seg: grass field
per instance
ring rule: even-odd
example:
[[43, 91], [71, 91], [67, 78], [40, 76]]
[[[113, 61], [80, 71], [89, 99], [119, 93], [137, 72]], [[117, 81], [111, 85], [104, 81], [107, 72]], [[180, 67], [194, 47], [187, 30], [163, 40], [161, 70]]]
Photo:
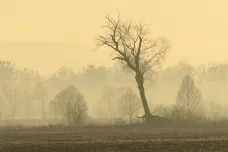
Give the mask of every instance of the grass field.
[[191, 152], [196, 151], [215, 152], [220, 151], [218, 152], [228, 151], [228, 128], [200, 129], [171, 129], [165, 128], [161, 129], [155, 128], [127, 128], [101, 127], [79, 128], [68, 127], [68, 128], [44, 128], [37, 128], [5, 129], [1, 129], [0, 134], [0, 152], [154, 152]]

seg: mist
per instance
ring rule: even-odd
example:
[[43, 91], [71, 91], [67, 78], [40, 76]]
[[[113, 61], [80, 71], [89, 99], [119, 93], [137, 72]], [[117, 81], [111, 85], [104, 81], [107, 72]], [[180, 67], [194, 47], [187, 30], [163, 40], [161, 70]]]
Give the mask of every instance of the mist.
[[[131, 88], [136, 95], [140, 97], [135, 81], [133, 73], [119, 67], [118, 64], [109, 68], [102, 66], [88, 65], [79, 70], [74, 70], [66, 67], [62, 67], [47, 76], [43, 76], [38, 71], [24, 67], [20, 68], [14, 65], [15, 70], [11, 73], [13, 77], [9, 81], [9, 70], [3, 68], [3, 62], [2, 60], [0, 69], [1, 75], [1, 86], [8, 85], [13, 88], [17, 87], [15, 95], [17, 96], [13, 104], [6, 98], [3, 91], [1, 91], [1, 120], [41, 120], [45, 120], [50, 123], [49, 120], [59, 119], [51, 109], [50, 106], [50, 101], [54, 99], [55, 96], [65, 88], [71, 85], [73, 85], [83, 94], [88, 105], [88, 112], [89, 118], [95, 121], [108, 120], [110, 119], [107, 109], [107, 104], [112, 101], [112, 111], [111, 116], [114, 118], [124, 118], [118, 109], [119, 107], [119, 98], [121, 94], [117, 89]], [[175, 104], [178, 90], [185, 75], [191, 75], [202, 94], [205, 107], [205, 116], [210, 119], [219, 119], [227, 117], [227, 110], [228, 106], [226, 102], [227, 98], [226, 96], [227, 82], [228, 64], [224, 63], [220, 63], [194, 66], [185, 62], [179, 62], [178, 64], [164, 68], [155, 74], [145, 87], [149, 105], [151, 112], [156, 113], [155, 108], [160, 105], [167, 106]], [[40, 83], [45, 83], [44, 108], [45, 117], [42, 117], [42, 103], [37, 92], [39, 92], [35, 86]], [[106, 94], [105, 91], [110, 91], [113, 95], [103, 98]], [[12, 115], [12, 105], [15, 109], [15, 116]], [[142, 109], [136, 116], [141, 116], [143, 113]], [[32, 94], [32, 98], [28, 100], [30, 93]]]
[[6, 0], [0, 2], [0, 151], [66, 151], [94, 151], [93, 147], [98, 151], [166, 151], [175, 150], [185, 151], [189, 150], [204, 151], [223, 151], [228, 149], [227, 139], [228, 111], [227, 95], [228, 83], [228, 46], [226, 45], [228, 32], [227, 8], [228, 2], [224, 0], [217, 1], [211, 0], [192, 1], [174, 0], [170, 1], [166, 0], [108, 0], [85, 1], [73, 0], [41, 0], [37, 1], [25, 0]]

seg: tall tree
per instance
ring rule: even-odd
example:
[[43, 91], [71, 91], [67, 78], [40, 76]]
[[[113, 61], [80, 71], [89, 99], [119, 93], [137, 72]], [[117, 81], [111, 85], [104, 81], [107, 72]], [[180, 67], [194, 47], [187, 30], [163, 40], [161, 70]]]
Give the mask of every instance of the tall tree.
[[183, 118], [186, 119], [191, 120], [189, 119], [194, 119], [201, 116], [202, 109], [200, 109], [202, 104], [202, 95], [199, 89], [195, 86], [194, 81], [191, 76], [187, 75], [183, 78], [183, 79], [179, 90], [177, 94], [177, 104], [183, 115], [184, 112]]
[[144, 109], [146, 120], [150, 115], [150, 110], [148, 105], [144, 87], [145, 81], [150, 79], [158, 69], [170, 48], [171, 47], [170, 43], [166, 38], [150, 39], [148, 30], [144, 24], [137, 24], [132, 21], [125, 22], [121, 21], [119, 15], [117, 20], [112, 18], [108, 15], [106, 16], [107, 22], [103, 27], [103, 28], [107, 29], [106, 34], [108, 35], [100, 36], [96, 39], [97, 45], [96, 49], [105, 46], [109, 48], [113, 51], [114, 55], [113, 60], [118, 60], [125, 67], [131, 70], [135, 73], [135, 79], [137, 83], [141, 99]]

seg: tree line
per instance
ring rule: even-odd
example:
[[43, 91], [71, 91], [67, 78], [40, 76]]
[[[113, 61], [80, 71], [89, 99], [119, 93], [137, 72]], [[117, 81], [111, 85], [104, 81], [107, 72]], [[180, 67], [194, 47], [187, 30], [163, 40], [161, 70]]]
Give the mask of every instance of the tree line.
[[[112, 122], [118, 117], [126, 117], [127, 121], [134, 122], [137, 116], [141, 115], [143, 111], [139, 95], [136, 91], [132, 74], [126, 73], [120, 70], [115, 70], [102, 67], [97, 67], [90, 65], [83, 70], [85, 72], [76, 73], [68, 68], [61, 68], [51, 76], [47, 78], [42, 77], [39, 72], [29, 69], [17, 69], [13, 63], [6, 61], [0, 61], [0, 68], [1, 93], [0, 112], [2, 119], [32, 119], [65, 118], [64, 114], [59, 113], [57, 109], [53, 109], [54, 105], [52, 101], [56, 101], [56, 96], [69, 87], [73, 88], [74, 92], [79, 92], [86, 104], [87, 114], [90, 109], [93, 117], [104, 117]], [[227, 106], [220, 103], [226, 100], [226, 86], [227, 80], [225, 76], [228, 72], [227, 63], [222, 63], [205, 66], [201, 66], [195, 67], [189, 64], [182, 62], [174, 66], [162, 69], [153, 79], [155, 83], [147, 89], [149, 100], [150, 102], [150, 93], [155, 104], [148, 102], [152, 112], [165, 117], [179, 119], [187, 118], [187, 113], [183, 114], [188, 111], [188, 116], [190, 119], [190, 113], [200, 118], [207, 116], [216, 119], [227, 115], [226, 110]], [[191, 102], [189, 97], [188, 101], [182, 96], [187, 91], [179, 90], [181, 85], [183, 87], [191, 84], [194, 91], [189, 90], [197, 102], [187, 109], [187, 102]], [[89, 96], [90, 92], [95, 91], [97, 95], [92, 102], [86, 97]], [[82, 82], [89, 85], [84, 86], [77, 82]], [[162, 102], [165, 96], [166, 102]], [[220, 97], [216, 95], [220, 92]], [[97, 78], [93, 75], [99, 75]], [[101, 78], [100, 80], [93, 80]], [[126, 83], [123, 85], [119, 84]]]

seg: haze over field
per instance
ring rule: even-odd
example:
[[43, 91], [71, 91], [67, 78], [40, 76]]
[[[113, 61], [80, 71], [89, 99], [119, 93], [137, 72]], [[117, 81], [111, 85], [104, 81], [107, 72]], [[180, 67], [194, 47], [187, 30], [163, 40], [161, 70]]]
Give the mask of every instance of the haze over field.
[[216, 61], [228, 60], [227, 51], [228, 47], [226, 44], [228, 32], [226, 29], [228, 24], [227, 16], [228, 12], [227, 8], [228, 2], [225, 0], [213, 1], [215, 0], [193, 0], [189, 1], [175, 0], [170, 1], [166, 0], [146, 0], [142, 1], [132, 0], [100, 0], [92, 1], [86, 0], [82, 1], [76, 0], [41, 0], [37, 1], [25, 0], [15, 1], [17, 0], [0, 0], [0, 59], [10, 60], [16, 62], [18, 67], [27, 67], [39, 70], [42, 74], [47, 75], [51, 72], [56, 71], [59, 67], [64, 66], [79, 69], [89, 64], [94, 64], [108, 66], [112, 66], [113, 62], [110, 59], [110, 55], [106, 50], [97, 52], [91, 52], [95, 45], [94, 42], [95, 37], [102, 32], [101, 24], [106, 22], [104, 16], [107, 13], [114, 17], [118, 17], [116, 9], [120, 11], [122, 19], [131, 19], [137, 22], [142, 21], [149, 25], [151, 36], [155, 37], [160, 36], [165, 36], [171, 40], [173, 46], [172, 50], [168, 55], [164, 65], [172, 65], [176, 63], [181, 59], [186, 59], [189, 63], [194, 64], [206, 63]]
[[224, 151], [228, 149], [227, 131], [228, 121], [228, 47], [227, 42], [228, 28], [228, 0], [222, 0], [92, 0], [0, 0], [0, 151], [34, 152], [47, 151], [91, 151], [124, 151], [173, 151]]
[[[15, 102], [18, 100], [16, 116], [25, 118], [29, 113], [27, 105], [31, 102], [25, 102], [29, 96], [35, 96], [37, 87], [42, 90], [42, 85], [47, 86], [47, 96], [42, 101], [45, 100], [45, 106], [41, 105], [40, 99], [31, 99], [33, 103], [31, 107], [34, 117], [41, 117], [41, 107], [43, 107], [43, 111], [50, 112], [50, 101], [60, 92], [68, 86], [73, 85], [84, 95], [88, 104], [88, 112], [90, 116], [106, 115], [108, 111], [102, 113], [100, 109], [107, 110], [107, 106], [112, 110], [115, 104], [115, 116], [120, 114], [119, 109], [119, 97], [120, 93], [115, 92], [119, 89], [130, 87], [136, 95], [141, 97], [135, 77], [136, 73], [127, 73], [120, 70], [120, 66], [113, 61], [111, 55], [113, 53], [111, 49], [107, 47], [102, 47], [97, 50], [93, 51], [96, 47], [96, 43], [95, 38], [108, 33], [100, 27], [107, 23], [106, 14], [117, 20], [119, 11], [121, 21], [132, 20], [137, 24], [141, 22], [148, 26], [149, 34], [152, 38], [159, 38], [161, 35], [171, 41], [171, 47], [167, 46], [167, 55], [158, 74], [153, 79], [153, 83], [145, 83], [145, 90], [149, 106], [153, 110], [157, 104], [169, 105], [175, 103], [178, 90], [180, 87], [183, 77], [188, 74], [192, 77], [196, 85], [202, 93], [202, 98], [209, 108], [215, 106], [219, 106], [212, 112], [204, 112], [213, 115], [222, 116], [227, 115], [227, 107], [220, 104], [227, 105], [227, 99], [226, 92], [228, 80], [228, 65], [224, 62], [220, 64], [208, 65], [215, 61], [219, 62], [228, 61], [228, 45], [226, 45], [228, 32], [227, 28], [228, 22], [227, 17], [228, 11], [226, 7], [228, 4], [227, 0], [220, 0], [218, 3], [213, 0], [190, 1], [174, 0], [170, 1], [166, 0], [146, 0], [142, 1], [132, 0], [100, 0], [92, 1], [86, 0], [82, 1], [76, 0], [41, 0], [37, 1], [25, 0], [18, 1], [14, 0], [0, 1], [0, 61], [4, 60], [16, 63], [13, 73], [2, 61], [2, 74], [0, 85], [4, 86], [6, 81], [8, 86], [11, 90], [20, 83], [18, 91], [14, 93], [21, 95], [20, 99], [15, 97]], [[2, 97], [0, 108], [2, 119], [8, 119], [12, 117], [13, 108], [11, 98], [11, 94], [7, 94], [6, 88], [3, 88]], [[112, 98], [113, 106], [109, 105], [104, 106], [107, 102], [108, 95]], [[28, 75], [37, 70], [40, 75], [39, 78]], [[18, 77], [18, 81], [14, 81], [14, 75]], [[37, 81], [29, 81], [34, 78]], [[188, 62], [179, 62], [184, 60]], [[27, 68], [27, 71], [22, 69]]]

